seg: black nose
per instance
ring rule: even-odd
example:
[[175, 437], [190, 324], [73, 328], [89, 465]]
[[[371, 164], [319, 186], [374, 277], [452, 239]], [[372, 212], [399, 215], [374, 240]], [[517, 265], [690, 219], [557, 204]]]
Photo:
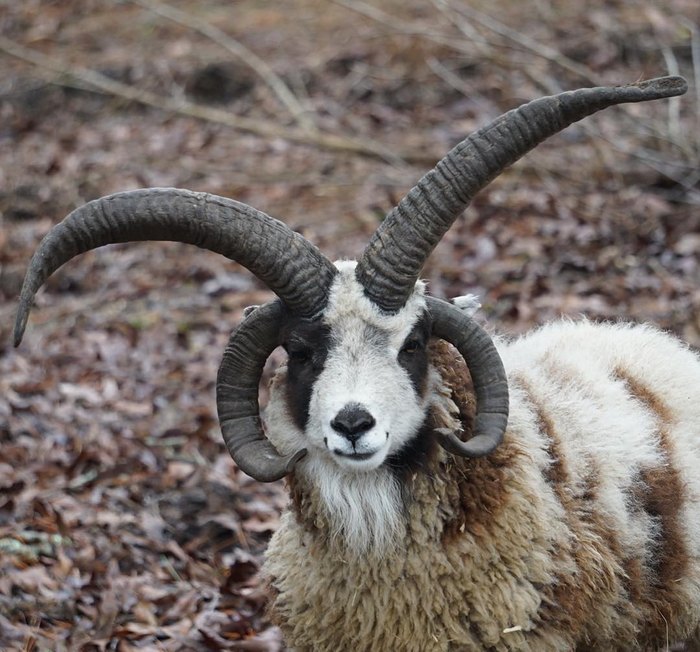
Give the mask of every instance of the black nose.
[[332, 428], [348, 439], [351, 443], [355, 443], [362, 435], [373, 427], [376, 422], [372, 415], [364, 408], [360, 405], [355, 403], [350, 403], [341, 409], [341, 410], [331, 422]]

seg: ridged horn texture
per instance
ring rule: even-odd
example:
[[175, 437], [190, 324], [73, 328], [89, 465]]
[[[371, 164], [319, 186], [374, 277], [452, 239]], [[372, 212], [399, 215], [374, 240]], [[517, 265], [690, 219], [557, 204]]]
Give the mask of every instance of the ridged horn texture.
[[233, 459], [244, 472], [259, 481], [268, 482], [278, 480], [292, 471], [295, 465], [306, 453], [306, 448], [286, 456], [281, 455], [265, 437], [259, 415], [258, 390], [260, 379], [266, 360], [279, 343], [280, 329], [283, 319], [284, 308], [278, 300], [255, 308], [231, 335], [218, 372], [216, 387], [219, 422], [225, 443]]
[[679, 77], [663, 77], [620, 87], [600, 87], [576, 90], [538, 99], [506, 113], [468, 137], [451, 150], [438, 164], [419, 181], [387, 216], [368, 244], [356, 268], [357, 279], [363, 286], [368, 297], [386, 313], [396, 313], [404, 306], [427, 258], [442, 237], [476, 194], [505, 169], [542, 141], [573, 123], [600, 110], [616, 104], [647, 101], [681, 95], [687, 91], [687, 82]]
[[[19, 344], [23, 336], [34, 295], [48, 277], [63, 264], [80, 253], [111, 243], [150, 240], [175, 241], [188, 243], [222, 254], [246, 267], [268, 285], [280, 298], [291, 313], [308, 319], [319, 315], [326, 305], [328, 291], [337, 270], [312, 244], [277, 220], [244, 204], [219, 196], [176, 189], [146, 189], [115, 194], [91, 202], [75, 210], [49, 232], [39, 246], [30, 263], [21, 293], [14, 335], [15, 345]], [[217, 384], [217, 398], [225, 443], [238, 465], [254, 478], [264, 481], [275, 480], [289, 472], [303, 452], [289, 457], [281, 456], [265, 437], [260, 423], [257, 390], [265, 360], [277, 343], [282, 305], [278, 301], [273, 306], [255, 310], [229, 345], [220, 374], [225, 379]]]
[[462, 441], [453, 431], [437, 430], [440, 445], [450, 453], [466, 457], [477, 457], [486, 455], [494, 450], [502, 441], [507, 426], [509, 407], [509, 396], [506, 374], [500, 357], [489, 335], [469, 317], [454, 306], [444, 301], [427, 296], [427, 306], [432, 318], [432, 334], [451, 343], [465, 359], [473, 381], [477, 404], [473, 435], [468, 441]]
[[75, 210], [49, 232], [40, 244], [30, 263], [21, 292], [14, 336], [15, 346], [21, 341], [35, 294], [47, 278], [63, 264], [80, 253], [111, 243], [151, 240], [174, 241], [189, 243], [221, 254], [245, 266], [281, 298], [290, 311], [300, 316], [312, 318], [320, 313], [325, 306], [328, 291], [336, 270], [323, 254], [307, 240], [281, 222], [249, 206], [224, 197], [179, 189], [154, 188], [119, 193], [94, 200]]

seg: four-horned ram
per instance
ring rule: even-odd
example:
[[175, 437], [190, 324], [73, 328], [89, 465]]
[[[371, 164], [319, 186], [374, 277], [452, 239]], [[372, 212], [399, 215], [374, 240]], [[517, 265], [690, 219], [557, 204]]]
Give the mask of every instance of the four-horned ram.
[[[295, 650], [474, 650], [652, 650], [677, 641], [700, 647], [700, 359], [679, 341], [650, 327], [566, 322], [552, 324], [513, 342], [493, 340], [475, 324], [462, 307], [427, 296], [419, 275], [427, 257], [477, 191], [538, 143], [581, 118], [611, 105], [676, 96], [686, 91], [685, 81], [671, 76], [623, 87], [582, 89], [536, 100], [504, 115], [461, 142], [387, 215], [358, 262], [330, 263], [313, 245], [278, 221], [234, 200], [176, 189], [149, 189], [107, 196], [79, 208], [51, 230], [32, 259], [21, 295], [15, 338], [21, 340], [34, 294], [52, 272], [77, 254], [108, 243], [142, 240], [172, 240], [195, 244], [241, 263], [268, 285], [280, 299], [251, 311], [229, 340], [217, 381], [217, 402], [223, 438], [236, 463], [261, 482], [286, 477], [292, 501], [270, 545], [265, 570], [274, 594], [270, 612]], [[265, 436], [259, 414], [258, 385], [266, 358], [281, 343], [289, 358], [273, 379]]]

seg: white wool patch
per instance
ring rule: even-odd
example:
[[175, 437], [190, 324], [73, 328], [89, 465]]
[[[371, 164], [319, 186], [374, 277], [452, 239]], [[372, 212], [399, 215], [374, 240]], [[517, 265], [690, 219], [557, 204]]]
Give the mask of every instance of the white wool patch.
[[[664, 468], [669, 462], [682, 473], [686, 492], [690, 498], [685, 507], [699, 504], [700, 482], [696, 463], [700, 456], [700, 407], [695, 390], [700, 384], [700, 368], [691, 353], [676, 340], [651, 327], [614, 324], [596, 324], [583, 320], [578, 322], [562, 321], [550, 324], [511, 343], [499, 343], [498, 347], [509, 375], [526, 379], [557, 431], [560, 450], [575, 487], [586, 482], [593, 468], [596, 474], [596, 509], [616, 524], [616, 535], [623, 549], [632, 555], [654, 550], [653, 538], [658, 534], [653, 517], [642, 510], [630, 510], [629, 499], [635, 492], [635, 483], [642, 469]], [[648, 388], [662, 401], [671, 419], [665, 422], [638, 397], [632, 395], [624, 377], [628, 377]], [[691, 554], [698, 555], [700, 525], [691, 508], [681, 522]], [[663, 429], [672, 447], [671, 458], [666, 457], [659, 437]], [[512, 418], [508, 428], [513, 432]], [[518, 400], [514, 393], [511, 404]]]
[[313, 479], [325, 509], [332, 537], [341, 539], [348, 552], [359, 554], [370, 552], [384, 553], [397, 546], [403, 539], [402, 501], [400, 488], [396, 479], [385, 467], [359, 474], [350, 470], [340, 469], [317, 457], [311, 457], [304, 465], [304, 472]]
[[468, 294], [461, 296], [455, 297], [450, 301], [454, 305], [467, 316], [471, 317], [475, 315], [481, 307], [482, 305], [478, 296], [473, 294]]
[[333, 263], [339, 271], [331, 287], [328, 304], [324, 312], [324, 321], [331, 326], [341, 324], [345, 318], [360, 318], [368, 324], [375, 326], [397, 336], [405, 336], [414, 324], [426, 305], [425, 296], [425, 282], [418, 280], [415, 286], [414, 291], [402, 309], [394, 314], [385, 314], [373, 303], [366, 296], [362, 286], [355, 277], [356, 260], [343, 260]]

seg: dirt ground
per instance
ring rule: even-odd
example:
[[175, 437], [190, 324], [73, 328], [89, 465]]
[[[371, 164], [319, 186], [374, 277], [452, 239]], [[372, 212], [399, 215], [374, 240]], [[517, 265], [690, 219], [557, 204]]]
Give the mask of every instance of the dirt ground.
[[111, 192], [149, 186], [176, 186], [234, 197], [281, 219], [319, 246], [332, 259], [357, 256], [384, 215], [435, 161], [470, 131], [509, 109], [537, 96], [584, 86], [624, 83], [670, 73], [685, 75], [691, 88], [683, 99], [612, 108], [550, 139], [483, 191], [438, 247], [423, 271], [433, 295], [447, 297], [473, 292], [482, 298], [481, 318], [490, 330], [514, 335], [558, 316], [650, 321], [700, 347], [700, 14], [697, 0], [595, 0], [591, 2], [415, 0], [202, 1], [32, 0], [0, 3], [0, 572], [0, 648], [14, 650], [282, 650], [284, 645], [265, 617], [266, 589], [259, 576], [260, 557], [286, 499], [282, 483], [260, 485], [237, 471], [224, 449], [215, 416], [214, 379], [225, 341], [246, 307], [272, 296], [249, 272], [216, 255], [178, 244], [115, 245], [87, 254], [58, 271], [38, 296], [24, 343], [16, 350], [10, 343], [16, 300], [28, 259], [43, 235], [77, 205]]

